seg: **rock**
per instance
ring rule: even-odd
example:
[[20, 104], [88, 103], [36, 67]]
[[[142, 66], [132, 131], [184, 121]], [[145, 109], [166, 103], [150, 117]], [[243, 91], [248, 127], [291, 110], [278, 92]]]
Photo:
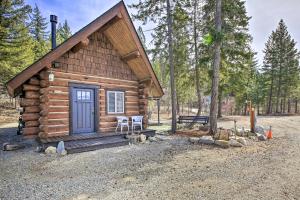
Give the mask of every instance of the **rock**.
[[223, 140], [215, 140], [215, 142], [214, 143], [219, 146], [223, 148], [229, 148], [229, 141]]
[[255, 132], [261, 134], [261, 135], [265, 135], [265, 131], [263, 127], [261, 126], [256, 126], [255, 128]]
[[62, 141], [60, 141], [57, 146], [57, 149], [56, 150], [59, 155], [61, 155], [63, 151], [64, 152], [65, 151], [64, 142]]
[[48, 154], [56, 154], [56, 147], [50, 146], [46, 148], [45, 153]]
[[266, 141], [267, 139], [267, 137], [265, 135], [261, 134], [260, 134], [257, 136], [258, 140], [262, 141]]
[[229, 141], [229, 145], [233, 147], [243, 147], [243, 144], [239, 143], [237, 140], [231, 139]]
[[156, 142], [157, 140], [157, 138], [155, 137], [150, 137], [147, 139], [151, 142]]
[[212, 136], [202, 136], [201, 138], [200, 136], [199, 143], [204, 144], [214, 144], [214, 138], [213, 140]]
[[63, 156], [67, 155], [67, 151], [65, 150], [63, 150], [60, 155]]
[[146, 140], [146, 135], [142, 134], [140, 134], [139, 142], [140, 141], [142, 143], [144, 143]]
[[217, 134], [215, 137], [215, 139], [220, 140], [224, 140], [228, 141], [229, 139], [230, 134], [230, 130], [222, 129], [218, 129]]
[[247, 144], [247, 142], [245, 138], [241, 137], [236, 140], [240, 143], [241, 143], [241, 144], [246, 146]]
[[137, 144], [140, 140], [140, 136], [137, 134], [134, 134], [130, 135], [126, 135], [126, 138], [129, 139], [129, 143], [132, 144]]
[[197, 137], [189, 137], [189, 142], [193, 143], [194, 144], [199, 142], [199, 138]]

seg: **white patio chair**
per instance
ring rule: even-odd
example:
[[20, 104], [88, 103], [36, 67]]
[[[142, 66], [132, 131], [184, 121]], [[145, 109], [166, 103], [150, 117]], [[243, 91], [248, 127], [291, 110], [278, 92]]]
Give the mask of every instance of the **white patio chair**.
[[117, 116], [117, 126], [115, 130], [116, 133], [119, 126], [121, 127], [121, 134], [123, 131], [123, 127], [126, 126], [127, 126], [127, 133], [129, 130], [129, 121], [128, 117], [122, 116]]
[[132, 132], [134, 132], [135, 128], [135, 126], [139, 126], [141, 129], [142, 131], [143, 129], [143, 116], [133, 116], [131, 117], [132, 119]]

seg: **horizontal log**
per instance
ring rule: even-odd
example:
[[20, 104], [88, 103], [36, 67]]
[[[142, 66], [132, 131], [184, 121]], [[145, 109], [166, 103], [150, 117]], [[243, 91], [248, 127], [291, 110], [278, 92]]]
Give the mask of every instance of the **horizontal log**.
[[23, 86], [23, 90], [26, 91], [39, 91], [40, 90], [40, 86], [25, 84]]
[[117, 79], [106, 77], [95, 76], [78, 74], [74, 73], [56, 72], [55, 71], [55, 76], [56, 78], [67, 79], [74, 81], [74, 80], [81, 81], [94, 82], [102, 84], [125, 85], [135, 86], [137, 88], [139, 84], [138, 83], [137, 81], [128, 80], [122, 79]]
[[24, 136], [29, 135], [37, 135], [39, 132], [39, 128], [37, 127], [26, 127], [22, 129], [23, 131], [23, 135], [26, 135]]
[[49, 104], [49, 106], [69, 106], [69, 101], [65, 100], [58, 100], [50, 99]]
[[39, 73], [39, 78], [42, 80], [48, 80], [49, 78], [49, 72], [46, 70], [44, 70]]
[[43, 132], [48, 133], [49, 128], [48, 125], [39, 125], [39, 130]]
[[41, 88], [45, 88], [50, 86], [50, 82], [47, 80], [41, 80], [40, 82], [40, 86]]
[[28, 107], [24, 107], [25, 114], [26, 113], [39, 113], [40, 111], [40, 110], [39, 106], [26, 106]]
[[36, 91], [26, 91], [25, 94], [25, 98], [30, 99], [39, 99], [40, 95], [40, 93]]
[[59, 120], [54, 119], [56, 120], [52, 119], [48, 121], [49, 126], [56, 125], [64, 125], [68, 126], [69, 124], [69, 119], [57, 119]]
[[22, 119], [24, 122], [29, 121], [35, 121], [39, 119], [40, 115], [37, 113], [23, 113], [22, 115]]
[[34, 77], [30, 79], [29, 82], [30, 85], [35, 85], [39, 86], [40, 82], [36, 77]]
[[40, 101], [41, 103], [45, 103], [49, 102], [49, 97], [47, 95], [44, 95], [40, 96]]
[[116, 128], [117, 124], [116, 120], [115, 122], [100, 122], [99, 126], [100, 125], [99, 127], [102, 128], [108, 128], [113, 127], [111, 128]]
[[58, 132], [69, 131], [69, 127], [65, 125], [60, 125], [62, 126], [50, 126], [48, 127], [49, 131], [49, 133], [56, 132]]
[[38, 120], [40, 125], [48, 125], [48, 117], [46, 116], [42, 117], [41, 116]]
[[39, 126], [39, 122], [37, 121], [26, 121], [25, 123], [25, 127], [38, 127]]
[[47, 133], [40, 131], [38, 134], [39, 137], [42, 138], [47, 138], [48, 134], [47, 136]]
[[50, 107], [49, 108], [49, 112], [69, 112], [69, 107], [65, 106], [56, 107], [52, 106]]
[[55, 137], [60, 136], [65, 136], [69, 135], [69, 131], [63, 131], [61, 132], [51, 132], [50, 134], [50, 132], [47, 134], [47, 138]]
[[47, 103], [41, 103], [39, 106], [40, 110], [49, 110], [49, 102], [45, 102]]
[[65, 100], [69, 100], [69, 94], [67, 93], [60, 93], [56, 94], [54, 93], [50, 93], [49, 96], [50, 99]]
[[48, 115], [48, 119], [62, 119], [69, 118], [69, 113], [58, 113], [50, 112]]
[[48, 110], [41, 110], [39, 114], [40, 114], [40, 116], [44, 117], [48, 115], [49, 114]]
[[22, 98], [20, 102], [20, 106], [23, 107], [34, 106], [38, 106], [40, 103], [41, 102], [37, 99], [30, 99]]
[[[135, 85], [130, 85], [114, 83], [110, 84], [106, 83], [101, 84], [99, 79], [97, 82], [89, 82], [85, 80], [82, 80], [82, 81], [78, 83], [80, 83], [96, 85], [98, 85], [101, 87], [102, 87], [107, 90], [116, 90], [116, 89], [120, 90], [124, 90], [137, 91], [137, 86]], [[52, 82], [50, 82], [50, 87], [55, 86], [64, 87], [68, 87], [70, 81], [76, 81], [76, 79], [61, 79], [57, 78]]]
[[39, 91], [40, 94], [43, 95], [48, 95], [49, 93], [49, 88], [48, 87], [46, 88], [41, 88]]

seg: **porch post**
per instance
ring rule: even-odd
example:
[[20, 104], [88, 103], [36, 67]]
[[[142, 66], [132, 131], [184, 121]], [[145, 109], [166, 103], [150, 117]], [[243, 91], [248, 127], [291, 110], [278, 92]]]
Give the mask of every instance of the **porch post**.
[[160, 124], [160, 100], [159, 97], [157, 100], [157, 104], [158, 116], [157, 115], [158, 119], [158, 127]]

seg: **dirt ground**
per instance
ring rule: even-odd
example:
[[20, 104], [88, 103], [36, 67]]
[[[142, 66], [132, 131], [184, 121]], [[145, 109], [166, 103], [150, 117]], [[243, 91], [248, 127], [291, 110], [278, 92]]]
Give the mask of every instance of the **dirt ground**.
[[[223, 149], [214, 146], [200, 145], [193, 145], [188, 142], [186, 137], [160, 136], [160, 141], [143, 144], [127, 146], [77, 154], [68, 155], [64, 157], [50, 156], [33, 152], [33, 148], [21, 150], [16, 152], [0, 152], [0, 199], [117, 199], [199, 199], [300, 199], [300, 116], [292, 117], [263, 117], [258, 119], [258, 124], [267, 127], [272, 125], [274, 139], [264, 142], [252, 141], [248, 147]], [[222, 120], [218, 125], [227, 128], [233, 128], [233, 119], [237, 119], [237, 127], [248, 126], [248, 117], [231, 117]]]

